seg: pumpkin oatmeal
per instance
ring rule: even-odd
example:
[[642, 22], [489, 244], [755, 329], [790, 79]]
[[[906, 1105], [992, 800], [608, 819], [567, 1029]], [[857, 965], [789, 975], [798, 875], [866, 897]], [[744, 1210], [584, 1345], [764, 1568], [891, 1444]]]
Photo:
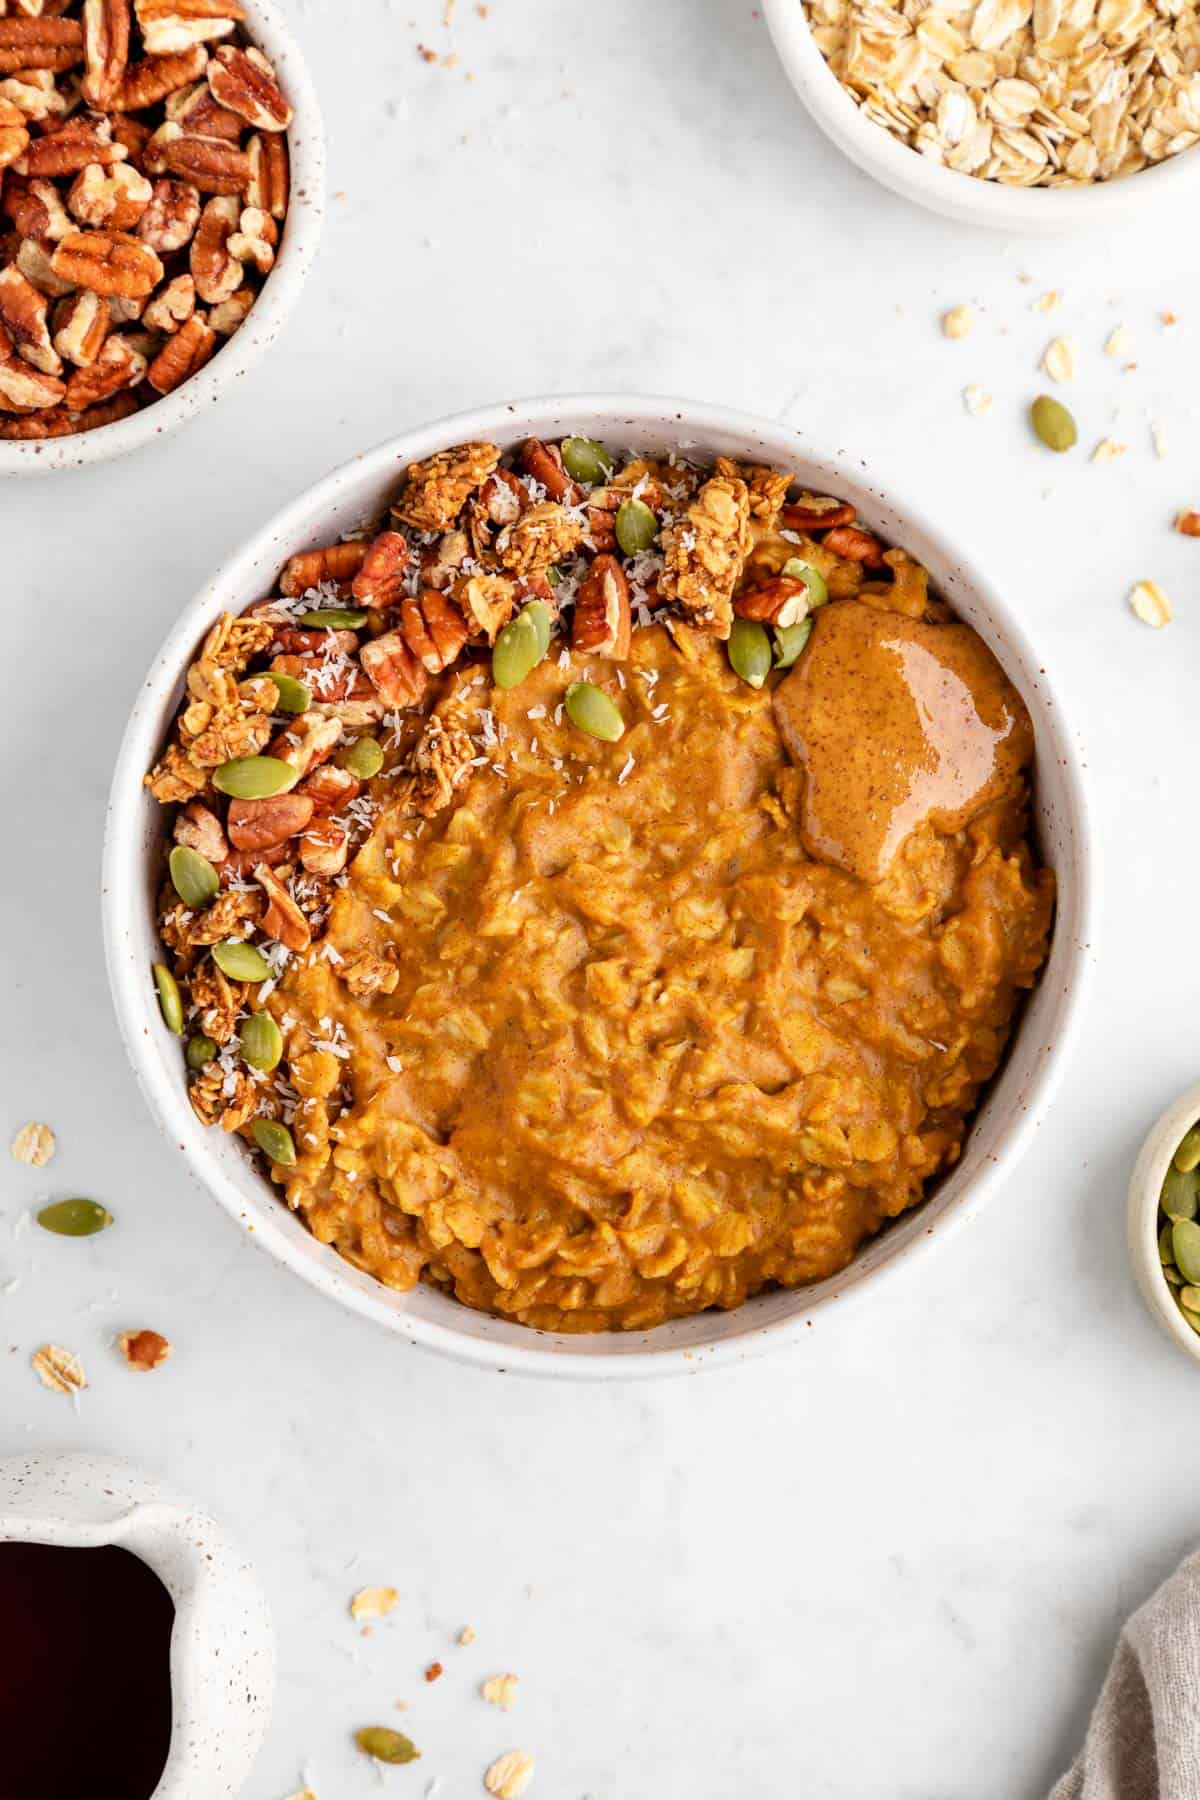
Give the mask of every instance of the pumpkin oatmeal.
[[177, 811], [159, 982], [167, 1022], [187, 1030], [193, 1106], [262, 1150], [285, 1197], [318, 1239], [396, 1290], [427, 1280], [471, 1306], [549, 1330], [633, 1329], [835, 1273], [951, 1166], [1047, 950], [1055, 885], [1027, 843], [1032, 730], [1022, 702], [981, 640], [929, 594], [923, 569], [861, 528], [844, 502], [790, 492], [786, 471], [612, 459], [603, 446], [572, 438], [560, 445], [462, 446], [410, 468], [385, 531], [291, 560], [277, 597], [216, 628], [189, 675], [189, 699], [150, 788]]

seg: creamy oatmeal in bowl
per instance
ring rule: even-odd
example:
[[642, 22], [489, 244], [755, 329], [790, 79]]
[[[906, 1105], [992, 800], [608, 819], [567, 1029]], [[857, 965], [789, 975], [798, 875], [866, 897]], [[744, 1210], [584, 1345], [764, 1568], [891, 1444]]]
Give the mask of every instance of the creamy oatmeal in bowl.
[[[422, 437], [326, 484], [328, 501], [261, 540], [164, 653], [154, 732], [136, 720], [121, 765], [147, 749], [149, 801], [117, 791], [107, 862], [110, 960], [128, 1038], [131, 1006], [146, 1031], [152, 960], [163, 1012], [137, 1062], [176, 1122], [184, 1092], [207, 1180], [219, 1163], [280, 1247], [361, 1310], [490, 1361], [662, 1360], [680, 1349], [740, 1343], [811, 1313], [948, 1212], [945, 1196], [982, 1183], [975, 1145], [1008, 1082], [1017, 1113], [1038, 1095], [1050, 1046], [1016, 1067], [1060, 976], [1081, 901], [1073, 796], [1041, 791], [1046, 704], [1034, 679], [951, 609], [956, 580], [859, 485], [726, 416], [600, 416], [587, 405], [483, 415], [479, 433]], [[118, 848], [135, 816], [146, 833], [152, 913], [133, 933], [115, 916]], [[153, 929], [162, 941], [135, 978], [129, 954]], [[975, 1117], [1015, 1031], [1017, 1050]]]

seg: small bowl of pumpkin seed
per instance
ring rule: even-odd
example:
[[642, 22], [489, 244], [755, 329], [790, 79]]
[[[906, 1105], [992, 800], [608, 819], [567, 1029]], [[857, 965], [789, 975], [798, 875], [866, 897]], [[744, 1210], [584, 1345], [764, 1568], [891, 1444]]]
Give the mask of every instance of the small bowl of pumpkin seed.
[[1161, 1327], [1189, 1356], [1200, 1362], [1200, 1083], [1193, 1085], [1162, 1113], [1144, 1140], [1131, 1178], [1127, 1218], [1129, 1246], [1136, 1278], [1144, 1299]]

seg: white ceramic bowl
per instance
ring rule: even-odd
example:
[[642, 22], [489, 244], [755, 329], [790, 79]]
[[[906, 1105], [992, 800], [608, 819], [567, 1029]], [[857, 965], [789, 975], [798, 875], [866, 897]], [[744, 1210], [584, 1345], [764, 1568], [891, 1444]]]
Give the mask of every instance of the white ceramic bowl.
[[766, 19], [780, 59], [803, 104], [826, 136], [859, 167], [895, 193], [955, 221], [1002, 230], [1050, 236], [1111, 226], [1134, 212], [1176, 215], [1187, 207], [1200, 181], [1200, 150], [1187, 151], [1130, 177], [1075, 188], [1019, 188], [961, 173], [933, 163], [874, 123], [841, 85], [813, 40], [802, 0], [763, 0]]
[[[269, 522], [182, 612], [141, 689], [119, 754], [108, 814], [103, 881], [103, 916], [108, 966], [120, 1027], [143, 1090], [165, 1131], [206, 1186], [267, 1250], [325, 1294], [407, 1338], [492, 1367], [579, 1376], [681, 1372], [800, 1337], [834, 1304], [844, 1304], [975, 1212], [1016, 1160], [1036, 1126], [1069, 1053], [1090, 963], [1091, 843], [1073, 738], [1034, 649], [1010, 606], [966, 560], [948, 519], [926, 516], [915, 503], [878, 489], [861, 465], [823, 455], [783, 427], [742, 414], [668, 400], [583, 397], [520, 402], [467, 414], [408, 432], [343, 466]], [[1060, 894], [1051, 959], [1022, 1021], [1010, 1056], [972, 1129], [963, 1160], [925, 1206], [889, 1227], [841, 1276], [798, 1291], [763, 1294], [738, 1310], [674, 1321], [647, 1333], [564, 1335], [540, 1333], [468, 1309], [425, 1285], [402, 1297], [362, 1274], [313, 1239], [249, 1161], [238, 1141], [201, 1127], [187, 1102], [180, 1047], [161, 1022], [149, 972], [158, 953], [154, 916], [164, 814], [143, 792], [142, 776], [159, 754], [180, 697], [184, 672], [204, 632], [224, 609], [236, 613], [268, 593], [289, 554], [331, 539], [385, 506], [406, 464], [456, 442], [486, 438], [506, 445], [531, 434], [551, 439], [575, 432], [643, 452], [691, 448], [795, 469], [803, 486], [850, 498], [867, 524], [916, 554], [952, 605], [990, 644], [1025, 697], [1036, 728], [1038, 751], [1037, 823], [1044, 854], [1057, 871]]]
[[317, 92], [280, 0], [245, 0], [247, 37], [266, 53], [275, 66], [296, 116], [287, 134], [291, 171], [289, 207], [275, 264], [244, 324], [223, 344], [205, 368], [173, 392], [118, 423], [70, 437], [33, 442], [0, 440], [0, 478], [54, 472], [102, 462], [138, 449], [171, 432], [216, 402], [232, 385], [246, 375], [275, 340], [289, 316], [316, 257], [324, 218], [325, 146]]
[[1200, 1363], [1200, 1338], [1182, 1316], [1163, 1273], [1158, 1251], [1158, 1204], [1163, 1181], [1183, 1135], [1200, 1119], [1200, 1083], [1196, 1083], [1167, 1107], [1155, 1122], [1143, 1142], [1131, 1176], [1127, 1208], [1127, 1234], [1130, 1257], [1139, 1289], [1152, 1316], [1172, 1341], [1194, 1361]]

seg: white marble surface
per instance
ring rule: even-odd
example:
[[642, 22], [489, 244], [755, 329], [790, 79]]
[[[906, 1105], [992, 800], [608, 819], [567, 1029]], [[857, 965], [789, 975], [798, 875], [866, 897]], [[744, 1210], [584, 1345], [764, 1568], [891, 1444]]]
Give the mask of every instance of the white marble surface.
[[[1200, 852], [1187, 812], [1196, 736], [1199, 547], [1169, 532], [1176, 507], [1198, 504], [1195, 287], [1190, 237], [1028, 246], [950, 228], [875, 189], [825, 146], [791, 100], [760, 20], [741, 0], [494, 0], [485, 20], [464, 0], [448, 36], [439, 0], [309, 0], [298, 19], [325, 95], [335, 198], [317, 275], [284, 339], [222, 409], [137, 461], [0, 491], [4, 552], [4, 1131], [43, 1117], [59, 1132], [60, 1156], [40, 1175], [6, 1164], [0, 1195], [0, 1310], [0, 1450], [71, 1445], [126, 1454], [169, 1475], [241, 1536], [261, 1566], [281, 1630], [281, 1703], [246, 1800], [283, 1800], [309, 1756], [320, 1800], [372, 1796], [377, 1778], [348, 1744], [354, 1726], [390, 1719], [412, 1731], [424, 1760], [386, 1778], [396, 1795], [474, 1796], [489, 1758], [511, 1746], [535, 1753], [542, 1800], [729, 1800], [747, 1794], [844, 1800], [1003, 1800], [1042, 1794], [1078, 1740], [1119, 1619], [1200, 1535], [1200, 1444], [1188, 1431], [1198, 1377], [1143, 1314], [1122, 1251], [1122, 1189], [1139, 1137], [1164, 1100], [1195, 1077], [1192, 943]], [[102, 808], [125, 708], [176, 608], [258, 520], [337, 461], [410, 422], [509, 394], [594, 387], [673, 391], [779, 415], [935, 495], [1023, 606], [1085, 737], [1107, 892], [1099, 974], [1083, 1049], [1034, 1151], [974, 1227], [795, 1353], [669, 1385], [573, 1389], [490, 1377], [410, 1351], [337, 1312], [267, 1262], [191, 1183], [144, 1113], [110, 1019], [95, 908]], [[1087, 449], [1109, 432], [1131, 448], [1107, 468], [1039, 452], [1022, 425], [1038, 355], [1055, 328], [1077, 337], [1082, 367], [1071, 393]], [[35, 1199], [95, 1194], [119, 1219], [97, 1242], [64, 1243], [18, 1227]], [[77, 1415], [33, 1380], [29, 1353], [48, 1338], [80, 1351], [92, 1378]], [[115, 1329], [148, 1324], [174, 1339], [176, 1358], [152, 1377], [128, 1375], [109, 1345]], [[345, 1614], [350, 1590], [370, 1581], [401, 1589], [394, 1619], [362, 1639]], [[1159, 636], [1132, 620], [1124, 595], [1144, 575], [1175, 596], [1177, 621]], [[939, 310], [966, 299], [982, 309], [974, 337], [951, 345], [937, 331]], [[479, 1679], [513, 1669], [521, 1699], [507, 1718], [477, 1697]], [[1100, 353], [1116, 322], [1136, 334], [1136, 372]], [[990, 419], [968, 417], [959, 390], [977, 380], [996, 395]], [[457, 69], [426, 66], [416, 42], [458, 50]], [[1049, 286], [1067, 294], [1052, 320], [1029, 309]], [[1170, 457], [1153, 457], [1149, 419], [1166, 422]]]

